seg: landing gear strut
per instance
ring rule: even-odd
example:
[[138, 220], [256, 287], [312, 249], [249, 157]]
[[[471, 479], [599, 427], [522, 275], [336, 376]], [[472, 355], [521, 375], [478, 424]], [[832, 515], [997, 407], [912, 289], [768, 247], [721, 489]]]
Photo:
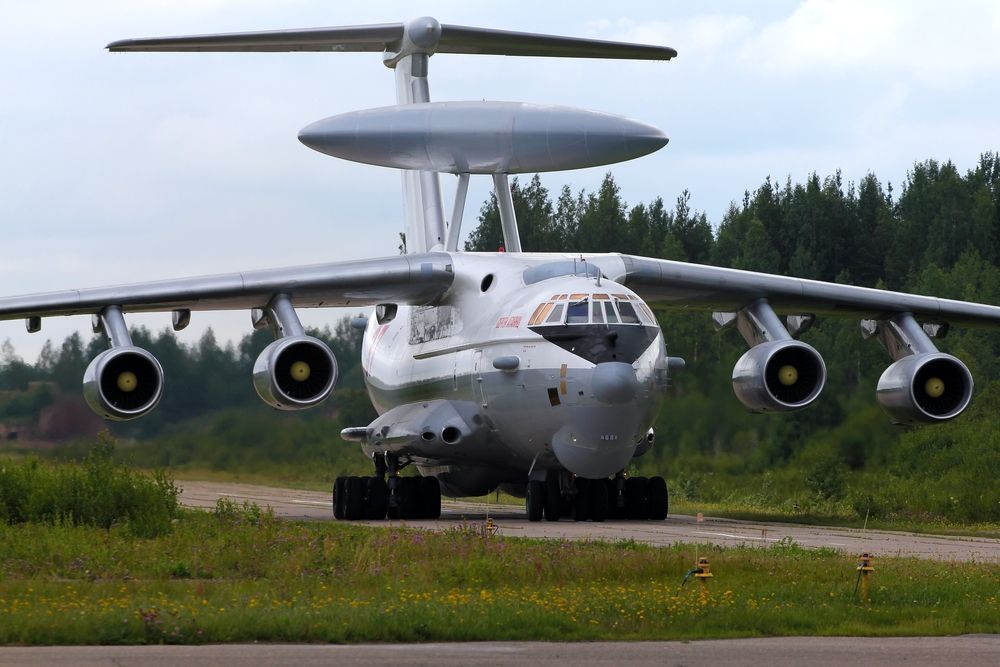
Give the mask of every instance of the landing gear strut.
[[332, 500], [334, 518], [345, 520], [424, 519], [436, 519], [440, 517], [441, 507], [440, 485], [435, 477], [399, 477], [399, 470], [410, 464], [408, 460], [401, 461], [399, 456], [391, 452], [373, 454], [372, 458], [376, 474], [371, 477], [338, 477], [333, 485]]

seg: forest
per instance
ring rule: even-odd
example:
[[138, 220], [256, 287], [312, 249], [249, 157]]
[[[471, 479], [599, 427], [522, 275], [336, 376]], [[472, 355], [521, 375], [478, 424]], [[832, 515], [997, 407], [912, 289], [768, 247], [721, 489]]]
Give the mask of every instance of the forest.
[[[746, 344], [735, 331], [715, 332], [708, 313], [656, 311], [670, 354], [686, 358], [687, 368], [674, 376], [656, 426], [657, 440], [653, 451], [635, 462], [637, 470], [667, 475], [675, 499], [791, 515], [913, 518], [917, 520], [996, 524], [1000, 516], [1000, 331], [954, 327], [938, 345], [966, 362], [977, 383], [973, 402], [966, 414], [947, 424], [928, 427], [893, 427], [875, 402], [875, 382], [891, 360], [875, 341], [861, 339], [858, 320], [822, 319], [802, 337], [823, 355], [830, 375], [823, 396], [809, 409], [786, 415], [749, 415], [732, 393], [730, 375]], [[554, 198], [537, 175], [526, 181], [514, 179], [512, 191], [524, 251], [620, 252], [760, 271], [993, 304], [1000, 304], [1000, 154], [986, 153], [964, 174], [952, 162], [919, 161], [897, 188], [868, 173], [859, 183], [844, 182], [839, 172], [823, 177], [814, 173], [803, 183], [767, 181], [737, 197], [717, 224], [693, 208], [687, 190], [671, 206], [660, 199], [629, 205], [609, 172], [596, 193], [562, 188]], [[167, 375], [166, 396], [148, 417], [110, 428], [137, 464], [267, 473], [276, 477], [316, 479], [367, 469], [368, 464], [355, 445], [339, 441], [339, 428], [367, 424], [374, 416], [363, 389], [359, 364], [360, 335], [346, 319], [313, 334], [329, 342], [341, 366], [341, 380], [332, 398], [319, 409], [293, 414], [275, 412], [258, 401], [249, 381], [254, 358], [270, 339], [261, 331], [221, 345], [209, 331], [194, 345], [181, 344], [171, 331], [134, 330], [134, 340], [159, 358]], [[27, 446], [26, 438], [10, 432], [29, 433], [39, 413], [79, 396], [80, 379], [89, 360], [107, 345], [101, 336], [87, 341], [75, 334], [57, 345], [49, 341], [35, 364], [22, 360], [8, 342], [0, 352], [0, 422], [6, 426], [5, 449]], [[465, 249], [494, 251], [503, 245], [496, 199], [492, 196], [482, 207]], [[37, 436], [60, 441], [59, 452], [73, 456], [91, 434], [34, 427]]]

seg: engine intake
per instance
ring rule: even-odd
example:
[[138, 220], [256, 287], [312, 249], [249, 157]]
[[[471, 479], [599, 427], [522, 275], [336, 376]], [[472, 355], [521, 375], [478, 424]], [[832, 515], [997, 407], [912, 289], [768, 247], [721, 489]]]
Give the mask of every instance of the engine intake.
[[750, 348], [739, 360], [733, 369], [733, 388], [738, 399], [750, 410], [756, 412], [785, 412], [801, 409], [812, 403], [821, 393], [826, 381], [826, 366], [820, 354], [808, 344], [794, 340], [778, 340], [760, 344]]
[[253, 382], [258, 395], [271, 406], [283, 410], [298, 410], [311, 407], [325, 400], [333, 390], [338, 376], [338, 366], [334, 355], [327, 345], [315, 338], [308, 336], [288, 336], [277, 340], [266, 347], [256, 360], [253, 373]]
[[84, 373], [83, 388], [84, 396], [91, 409], [103, 418], [116, 421], [125, 421], [145, 415], [155, 407], [162, 397], [163, 381], [163, 372], [159, 363], [153, 355], [144, 349], [133, 346], [120, 346], [108, 350], [95, 357]]
[[963, 412], [971, 400], [974, 384], [971, 374], [963, 362], [953, 356], [942, 353], [927, 353], [907, 356], [889, 366], [880, 378], [877, 387], [877, 400], [894, 422], [902, 424], [935, 423], [950, 420]]

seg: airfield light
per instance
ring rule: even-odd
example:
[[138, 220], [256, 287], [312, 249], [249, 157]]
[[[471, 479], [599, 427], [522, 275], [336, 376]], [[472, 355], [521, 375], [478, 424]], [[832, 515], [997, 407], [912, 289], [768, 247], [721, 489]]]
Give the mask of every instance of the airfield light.
[[857, 594], [859, 583], [861, 588], [861, 597], [865, 602], [869, 601], [869, 576], [874, 570], [872, 564], [873, 556], [866, 552], [860, 555], [857, 567], [858, 577], [855, 588], [855, 594]]

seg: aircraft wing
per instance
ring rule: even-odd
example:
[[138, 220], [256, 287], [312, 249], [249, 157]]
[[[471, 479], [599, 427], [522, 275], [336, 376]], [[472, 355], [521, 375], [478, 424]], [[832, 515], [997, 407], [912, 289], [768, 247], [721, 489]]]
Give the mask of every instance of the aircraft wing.
[[443, 253], [428, 253], [383, 258], [213, 275], [103, 287], [33, 294], [0, 298], [0, 320], [98, 313], [107, 306], [116, 306], [125, 312], [149, 312], [179, 310], [234, 310], [262, 308], [277, 294], [286, 294], [295, 307], [324, 307], [372, 305], [385, 302], [420, 305], [433, 303], [450, 288], [454, 275], [450, 256]]
[[930, 323], [952, 323], [975, 326], [1000, 327], [1000, 306], [967, 302], [741, 270], [628, 255], [613, 255], [622, 263], [613, 268], [600, 264], [608, 277], [629, 287], [651, 304], [705, 311], [734, 312], [764, 298], [776, 312], [786, 314], [847, 315], [876, 320], [887, 319], [899, 313], [910, 313], [919, 320]]

